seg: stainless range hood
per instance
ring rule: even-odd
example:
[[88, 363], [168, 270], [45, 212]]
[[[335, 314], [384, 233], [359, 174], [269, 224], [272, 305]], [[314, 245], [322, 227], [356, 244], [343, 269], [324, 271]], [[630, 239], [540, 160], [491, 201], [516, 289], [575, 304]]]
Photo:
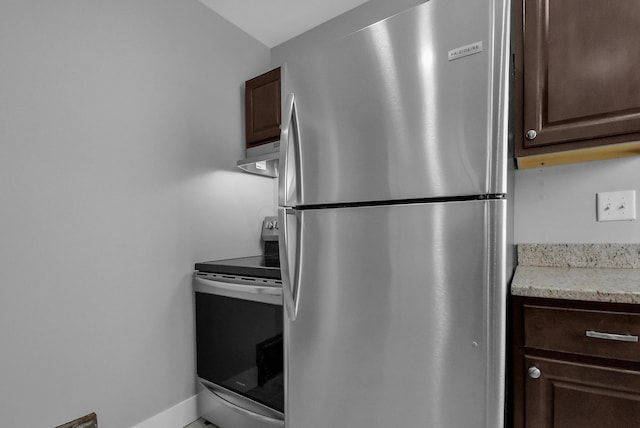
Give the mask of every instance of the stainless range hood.
[[252, 157], [248, 157], [237, 162], [237, 166], [246, 172], [269, 177], [274, 178], [278, 177], [278, 153], [269, 153], [269, 154]]
[[247, 157], [237, 162], [237, 166], [246, 172], [273, 178], [278, 177], [279, 151], [280, 141], [275, 141], [251, 148], [247, 149], [246, 152]]

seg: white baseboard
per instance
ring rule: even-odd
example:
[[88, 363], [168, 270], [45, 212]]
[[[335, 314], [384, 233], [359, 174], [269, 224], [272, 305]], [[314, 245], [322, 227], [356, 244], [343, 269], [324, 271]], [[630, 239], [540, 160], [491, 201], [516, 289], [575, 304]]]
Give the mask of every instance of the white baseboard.
[[197, 419], [198, 419], [197, 408], [197, 395], [195, 395], [141, 422], [133, 427], [131, 428], [181, 428], [186, 426]]

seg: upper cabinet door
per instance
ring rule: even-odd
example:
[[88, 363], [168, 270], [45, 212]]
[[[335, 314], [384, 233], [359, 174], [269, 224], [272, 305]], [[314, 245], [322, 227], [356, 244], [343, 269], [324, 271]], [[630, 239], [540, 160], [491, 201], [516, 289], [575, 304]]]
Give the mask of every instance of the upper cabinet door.
[[[518, 145], [516, 154], [520, 156], [577, 149], [631, 141], [640, 139], [640, 2], [626, 0], [614, 3], [592, 0], [516, 0], [516, 101], [521, 118], [516, 119]], [[520, 7], [524, 7], [524, 13], [519, 15]]]
[[277, 68], [245, 82], [245, 121], [246, 147], [248, 148], [273, 141], [278, 140], [280, 136], [281, 110], [281, 77], [280, 68]]

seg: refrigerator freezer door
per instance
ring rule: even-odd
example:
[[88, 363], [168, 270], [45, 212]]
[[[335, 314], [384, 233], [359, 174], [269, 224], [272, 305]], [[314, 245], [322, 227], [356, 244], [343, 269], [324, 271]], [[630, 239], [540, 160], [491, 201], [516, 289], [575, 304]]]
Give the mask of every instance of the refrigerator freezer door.
[[300, 240], [300, 283], [297, 291], [298, 311], [295, 321], [285, 319], [286, 426], [292, 428], [315, 428], [338, 427], [361, 428], [416, 427], [493, 428], [503, 426], [505, 309], [504, 251], [504, 238], [505, 200], [495, 200], [308, 210], [298, 212]]
[[[380, 22], [286, 63], [284, 91], [295, 96], [297, 139], [288, 134], [286, 140], [299, 146], [300, 153], [287, 164], [305, 174], [296, 183], [290, 182], [288, 189], [300, 188], [295, 200], [280, 200], [280, 206], [291, 206], [500, 193], [505, 193], [503, 170], [507, 152], [506, 133], [505, 73], [508, 44], [502, 27], [505, 11], [500, 9], [501, 1], [483, 0], [432, 0]], [[284, 176], [291, 180], [295, 170]]]

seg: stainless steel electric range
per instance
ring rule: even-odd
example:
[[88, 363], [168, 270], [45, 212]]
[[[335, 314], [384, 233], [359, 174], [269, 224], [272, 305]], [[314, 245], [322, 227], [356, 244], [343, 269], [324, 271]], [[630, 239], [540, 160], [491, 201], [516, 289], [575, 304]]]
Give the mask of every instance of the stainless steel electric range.
[[282, 290], [278, 252], [278, 225], [275, 217], [267, 217], [262, 225], [263, 254], [255, 256], [197, 263], [195, 269], [196, 332], [198, 394], [198, 409], [200, 416], [223, 428], [267, 428], [284, 426], [283, 331]]

